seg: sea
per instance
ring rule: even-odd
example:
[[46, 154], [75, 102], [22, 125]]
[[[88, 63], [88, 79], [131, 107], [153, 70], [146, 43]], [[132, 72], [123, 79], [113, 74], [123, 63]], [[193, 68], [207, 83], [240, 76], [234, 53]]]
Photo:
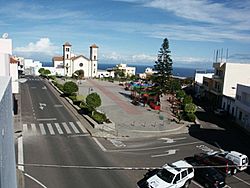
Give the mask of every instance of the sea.
[[[173, 71], [172, 72], [174, 76], [185, 77], [190, 77], [194, 78], [196, 70], [197, 69], [191, 68], [177, 67], [173, 67]], [[146, 71], [144, 70], [148, 67], [153, 68], [155, 67], [152, 65], [142, 65], [128, 64], [127, 66], [137, 67], [136, 68], [136, 74], [143, 73]], [[106, 70], [107, 68], [111, 68], [115, 67], [116, 64], [110, 64], [102, 63], [98, 63], [98, 69], [101, 70]], [[48, 67], [49, 67], [53, 64], [50, 62], [42, 62], [43, 66]], [[208, 72], [212, 72], [214, 70], [205, 70]]]

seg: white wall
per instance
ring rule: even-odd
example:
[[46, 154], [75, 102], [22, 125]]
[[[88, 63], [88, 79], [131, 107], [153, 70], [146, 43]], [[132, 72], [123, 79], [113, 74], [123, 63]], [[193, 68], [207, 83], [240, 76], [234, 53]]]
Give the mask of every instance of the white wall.
[[[9, 66], [10, 59], [10, 55], [5, 53], [1, 53], [1, 50], [0, 53], [0, 76], [9, 76], [10, 72], [10, 64]], [[1, 47], [1, 43], [0, 45]]]
[[234, 98], [236, 94], [236, 90], [237, 84], [241, 84], [246, 85], [250, 84], [250, 64], [229, 63], [228, 63], [226, 63], [225, 66], [224, 84], [223, 87], [223, 95], [229, 96]]
[[[73, 61], [74, 69], [74, 73], [76, 70], [80, 70], [80, 69], [84, 71], [84, 77], [87, 78], [91, 76], [91, 66], [90, 61], [81, 56], [81, 57], [78, 58]], [[81, 68], [80, 63], [84, 64], [83, 65]]]
[[0, 164], [1, 162], [0, 169], [0, 187], [3, 188], [17, 188], [15, 163], [16, 163], [15, 159], [14, 140], [13, 135], [14, 131], [13, 126], [12, 96], [11, 83], [11, 78], [9, 77], [0, 77], [0, 133], [1, 131], [0, 140]]
[[18, 76], [18, 64], [16, 63], [12, 63], [8, 65], [10, 65], [10, 75], [12, 78], [12, 92], [15, 93], [19, 93], [19, 89]]
[[6, 39], [0, 38], [0, 53], [8, 54], [12, 55], [12, 39]]
[[203, 82], [203, 77], [212, 78], [212, 76], [215, 74], [213, 73], [195, 73], [195, 82], [199, 83], [200, 84], [204, 83]]

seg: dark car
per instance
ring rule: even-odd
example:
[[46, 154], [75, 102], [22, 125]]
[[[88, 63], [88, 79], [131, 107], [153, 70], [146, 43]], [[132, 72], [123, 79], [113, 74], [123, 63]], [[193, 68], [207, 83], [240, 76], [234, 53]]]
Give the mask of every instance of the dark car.
[[225, 186], [226, 185], [225, 181], [225, 177], [219, 172], [214, 168], [210, 167], [211, 168], [208, 168], [204, 166], [194, 159], [194, 157], [189, 157], [184, 159], [195, 168], [194, 173], [194, 180], [201, 184], [202, 185], [206, 188], [221, 188]]
[[214, 155], [210, 155], [203, 153], [198, 154], [194, 155], [194, 158], [201, 163], [206, 165], [213, 166], [218, 170], [224, 175], [232, 175], [236, 173], [237, 171], [237, 170], [233, 162], [232, 161], [219, 156]]

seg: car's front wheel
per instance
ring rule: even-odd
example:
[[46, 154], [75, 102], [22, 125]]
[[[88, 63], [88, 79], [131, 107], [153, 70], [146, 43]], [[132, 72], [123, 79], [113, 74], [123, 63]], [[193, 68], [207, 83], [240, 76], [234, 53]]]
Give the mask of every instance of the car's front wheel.
[[184, 188], [188, 188], [190, 184], [190, 180], [189, 180], [187, 181], [186, 181], [183, 187]]

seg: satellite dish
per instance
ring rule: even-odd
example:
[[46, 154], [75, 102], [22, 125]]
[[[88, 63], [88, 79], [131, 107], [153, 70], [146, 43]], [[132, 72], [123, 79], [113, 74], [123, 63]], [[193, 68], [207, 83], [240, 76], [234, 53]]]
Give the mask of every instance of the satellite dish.
[[8, 33], [4, 33], [2, 36], [3, 39], [7, 39], [8, 37]]

